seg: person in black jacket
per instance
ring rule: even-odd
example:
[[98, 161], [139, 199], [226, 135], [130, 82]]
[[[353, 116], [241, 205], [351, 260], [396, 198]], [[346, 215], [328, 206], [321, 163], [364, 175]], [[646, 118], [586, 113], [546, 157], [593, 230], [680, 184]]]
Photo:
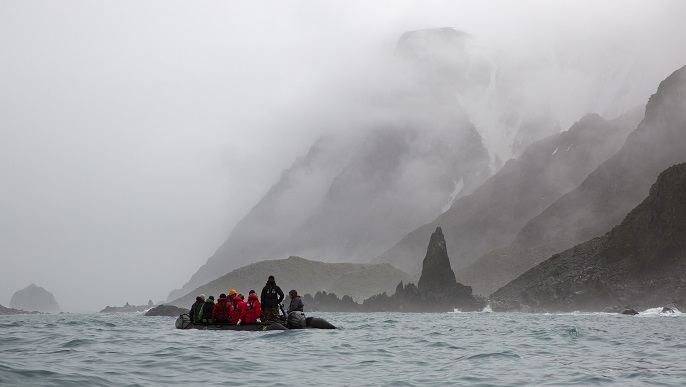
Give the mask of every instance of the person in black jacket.
[[266, 284], [262, 290], [261, 295], [261, 304], [263, 315], [263, 321], [278, 321], [279, 317], [279, 304], [284, 300], [284, 294], [280, 287], [277, 286], [273, 275], [270, 275]]
[[[199, 314], [200, 308], [204, 305], [204, 301], [201, 296], [197, 296], [195, 302], [191, 307], [188, 314], [190, 318], [191, 323], [194, 323], [198, 314]], [[198, 323], [200, 323], [199, 320]]]

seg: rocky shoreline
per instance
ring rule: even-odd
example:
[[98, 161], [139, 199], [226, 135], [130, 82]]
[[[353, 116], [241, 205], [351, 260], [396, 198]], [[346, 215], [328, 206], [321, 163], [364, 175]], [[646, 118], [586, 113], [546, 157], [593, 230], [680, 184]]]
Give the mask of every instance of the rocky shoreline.
[[42, 314], [41, 312], [35, 311], [26, 311], [21, 309], [17, 309], [5, 307], [1, 305], [0, 306], [0, 315], [11, 315], [32, 314]]

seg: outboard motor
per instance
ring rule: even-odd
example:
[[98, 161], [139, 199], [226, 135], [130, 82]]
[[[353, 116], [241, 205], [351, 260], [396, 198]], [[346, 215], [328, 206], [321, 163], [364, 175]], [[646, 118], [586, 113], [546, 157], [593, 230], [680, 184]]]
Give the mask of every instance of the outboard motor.
[[287, 321], [288, 327], [291, 329], [302, 329], [306, 328], [306, 318], [304, 312], [294, 311], [289, 313]]
[[185, 329], [189, 327], [192, 324], [190, 318], [188, 314], [181, 314], [177, 319], [175, 323], [175, 327], [178, 329]]

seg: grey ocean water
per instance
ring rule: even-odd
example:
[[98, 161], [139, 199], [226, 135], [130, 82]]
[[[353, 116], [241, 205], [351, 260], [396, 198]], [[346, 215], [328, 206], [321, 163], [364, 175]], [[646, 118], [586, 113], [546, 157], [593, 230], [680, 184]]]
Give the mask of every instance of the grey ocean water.
[[125, 386], [134, 385], [242, 385], [261, 386], [284, 385], [589, 385], [619, 384], [624, 385], [686, 385], [686, 314], [662, 315], [655, 310], [640, 316], [589, 314], [449, 313], [444, 314], [354, 313], [312, 313], [337, 325], [341, 329], [262, 332], [175, 330], [173, 318], [145, 317], [139, 314], [32, 315], [0, 317], [0, 384], [4, 386], [81, 385]]

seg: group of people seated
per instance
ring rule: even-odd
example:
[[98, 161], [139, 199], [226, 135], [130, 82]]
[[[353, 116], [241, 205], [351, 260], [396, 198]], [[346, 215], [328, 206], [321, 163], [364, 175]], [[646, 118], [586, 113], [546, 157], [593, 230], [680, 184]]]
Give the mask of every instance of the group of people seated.
[[[222, 293], [215, 304], [214, 296], [206, 297], [202, 295], [197, 296], [195, 301], [188, 313], [192, 323], [197, 324], [233, 324], [237, 325], [248, 324], [255, 324], [259, 322], [280, 321], [279, 307], [284, 298], [284, 294], [275, 281], [274, 276], [269, 276], [267, 283], [262, 290], [260, 300], [254, 290], [250, 290], [247, 300], [233, 288], [227, 295]], [[288, 293], [291, 299], [287, 313], [296, 312], [303, 312], [304, 305], [296, 290], [292, 290]]]

